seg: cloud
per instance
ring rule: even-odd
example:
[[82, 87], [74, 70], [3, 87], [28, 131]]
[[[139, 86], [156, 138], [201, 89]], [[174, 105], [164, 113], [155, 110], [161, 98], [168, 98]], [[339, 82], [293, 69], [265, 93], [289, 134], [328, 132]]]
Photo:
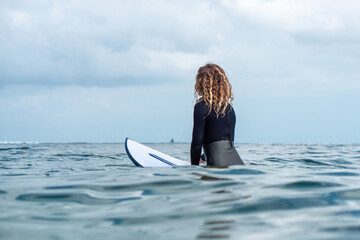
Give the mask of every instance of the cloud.
[[282, 84], [295, 86], [297, 81], [338, 81], [335, 79], [348, 79], [344, 83], [352, 82], [351, 78], [360, 75], [356, 67], [359, 63], [359, 19], [356, 8], [360, 4], [353, 0], [345, 3], [338, 0], [323, 1], [257, 0], [189, 1], [142, 0], [106, 1], [52, 1], [40, 0], [30, 4], [24, 0], [0, 2], [0, 85], [21, 84], [101, 86], [119, 86], [173, 83], [179, 81], [193, 81], [197, 68], [207, 62], [215, 62], [221, 65], [236, 79], [255, 82], [260, 86], [274, 78]]
[[192, 2], [189, 9], [190, 1], [179, 2], [157, 1], [151, 3], [147, 1], [107, 1], [100, 3], [96, 1], [89, 1], [85, 3], [80, 1], [53, 1], [50, 5], [43, 1], [38, 1], [44, 3], [33, 6], [25, 4], [22, 6], [18, 0], [18, 4], [2, 3], [3, 7], [0, 13], [3, 22], [0, 29], [1, 41], [0, 49], [2, 53], [0, 71], [2, 84], [19, 83], [67, 84], [94, 85], [104, 83], [121, 85], [134, 84], [135, 79], [154, 78], [167, 78], [170, 73], [176, 80], [177, 73], [192, 73], [196, 67], [206, 61], [208, 49], [217, 39], [211, 40], [211, 32], [207, 24], [215, 24], [218, 17], [216, 11], [212, 9], [206, 1]]
[[259, 22], [259, 23], [282, 29], [286, 31], [293, 32], [314, 30], [327, 31], [335, 31], [340, 29], [343, 27], [343, 23], [340, 18], [336, 14], [326, 11], [328, 1], [320, 0], [304, 0], [300, 1], [286, 0], [223, 0], [224, 4], [238, 13]]

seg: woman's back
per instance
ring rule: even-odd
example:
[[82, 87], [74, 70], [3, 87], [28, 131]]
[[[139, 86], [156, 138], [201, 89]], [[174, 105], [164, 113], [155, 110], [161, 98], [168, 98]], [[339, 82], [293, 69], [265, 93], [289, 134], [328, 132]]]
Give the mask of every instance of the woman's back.
[[[204, 101], [200, 101], [195, 105], [194, 110], [194, 120], [193, 139], [200, 139], [196, 141], [199, 145], [202, 141], [204, 144], [209, 144], [216, 141], [225, 140], [229, 140], [234, 141], [234, 131], [236, 119], [235, 112], [229, 104], [227, 107], [224, 116], [219, 116], [218, 118], [213, 108], [209, 114], [209, 108]], [[197, 122], [195, 125], [195, 121]]]

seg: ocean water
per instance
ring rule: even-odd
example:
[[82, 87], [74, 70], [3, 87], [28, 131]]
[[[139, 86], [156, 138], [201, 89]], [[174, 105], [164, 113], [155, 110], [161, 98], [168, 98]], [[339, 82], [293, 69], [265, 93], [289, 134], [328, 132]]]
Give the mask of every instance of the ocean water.
[[[360, 145], [305, 145], [273, 144], [237, 144], [236, 148], [247, 165], [225, 168], [208, 168], [191, 166], [174, 168], [145, 168], [135, 167], [127, 157], [123, 144], [106, 144], [66, 143], [12, 144], [0, 144], [0, 239], [38, 240], [45, 239], [157, 239], [341, 239], [360, 239]], [[151, 147], [181, 159], [189, 159], [189, 144], [147, 144]]]

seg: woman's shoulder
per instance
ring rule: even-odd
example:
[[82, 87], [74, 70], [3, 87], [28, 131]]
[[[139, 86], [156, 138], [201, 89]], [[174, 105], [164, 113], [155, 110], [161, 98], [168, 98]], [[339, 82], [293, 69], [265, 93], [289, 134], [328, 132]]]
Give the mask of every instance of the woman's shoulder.
[[194, 109], [207, 108], [207, 105], [205, 101], [203, 100], [198, 100], [195, 105], [194, 107], [196, 108]]
[[201, 106], [206, 105], [205, 101], [202, 99], [198, 99], [195, 104], [195, 106]]
[[199, 112], [207, 113], [208, 111], [208, 107], [206, 103], [204, 103], [206, 102], [202, 100], [198, 100], [195, 105], [194, 107], [194, 111]]
[[228, 103], [227, 108], [229, 111], [234, 111], [233, 105], [230, 103]]

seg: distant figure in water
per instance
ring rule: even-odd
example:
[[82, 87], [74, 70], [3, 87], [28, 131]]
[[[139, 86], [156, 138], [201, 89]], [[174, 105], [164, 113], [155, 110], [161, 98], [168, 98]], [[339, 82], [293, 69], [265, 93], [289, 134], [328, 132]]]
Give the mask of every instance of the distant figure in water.
[[174, 143], [174, 139], [172, 138], [170, 141], [170, 143]]
[[194, 107], [192, 140], [191, 145], [191, 165], [197, 165], [204, 160], [201, 157], [201, 150], [204, 149], [207, 166], [223, 167], [233, 165], [245, 165], [234, 147], [234, 133], [236, 118], [232, 104], [233, 98], [232, 87], [223, 69], [219, 66], [215, 64], [207, 64], [199, 69], [196, 77], [195, 90], [195, 97], [197, 100]]

